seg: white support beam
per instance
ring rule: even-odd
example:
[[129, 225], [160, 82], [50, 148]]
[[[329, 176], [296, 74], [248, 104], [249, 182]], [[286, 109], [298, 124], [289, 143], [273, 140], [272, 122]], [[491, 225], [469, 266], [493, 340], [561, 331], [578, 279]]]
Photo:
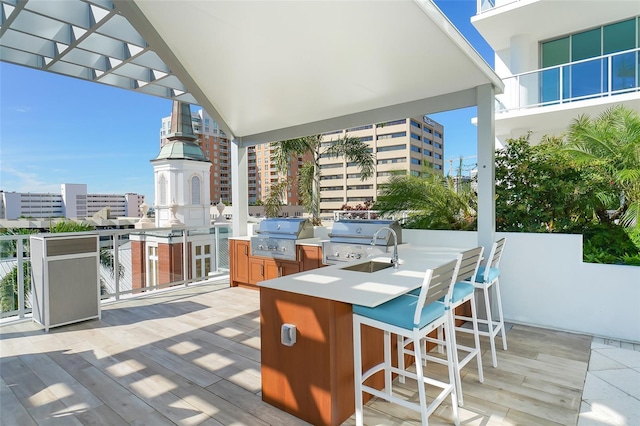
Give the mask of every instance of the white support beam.
[[495, 113], [495, 89], [491, 84], [477, 86], [477, 141], [478, 163], [478, 210], [477, 214], [478, 222], [478, 244], [485, 247], [487, 255], [495, 239]]
[[232, 139], [231, 146], [232, 206], [232, 228], [234, 237], [245, 236], [248, 234], [247, 224], [248, 216], [248, 163], [247, 148], [241, 146], [241, 142], [236, 139]]

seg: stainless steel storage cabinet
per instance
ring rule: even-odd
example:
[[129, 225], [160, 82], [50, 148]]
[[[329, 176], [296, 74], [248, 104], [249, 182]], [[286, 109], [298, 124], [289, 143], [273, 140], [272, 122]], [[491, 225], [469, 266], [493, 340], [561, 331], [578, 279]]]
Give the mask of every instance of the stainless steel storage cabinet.
[[39, 234], [30, 237], [32, 269], [32, 305], [33, 319], [49, 330], [49, 328], [100, 317], [99, 250], [99, 242], [98, 235], [92, 234], [71, 235], [65, 234]]

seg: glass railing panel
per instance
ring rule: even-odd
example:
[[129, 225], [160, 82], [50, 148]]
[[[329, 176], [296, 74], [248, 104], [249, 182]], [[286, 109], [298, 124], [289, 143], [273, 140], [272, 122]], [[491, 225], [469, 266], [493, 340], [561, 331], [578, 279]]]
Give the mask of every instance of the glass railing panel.
[[11, 316], [16, 316], [23, 318], [25, 314], [31, 312], [31, 269], [29, 235], [20, 235], [18, 236], [2, 236], [0, 240], [0, 318]]
[[636, 51], [619, 55], [612, 57], [611, 66], [611, 91], [625, 91], [637, 88], [638, 86], [638, 70], [640, 67], [640, 52]]
[[505, 111], [552, 105], [599, 97], [611, 96], [616, 94], [639, 90], [640, 48], [629, 51], [613, 54], [520, 74], [504, 79], [504, 93], [498, 97], [499, 102], [497, 111]]
[[589, 98], [594, 96], [598, 96], [609, 91], [608, 89], [606, 71], [606, 61], [599, 59], [574, 64], [563, 67], [563, 72], [567, 76], [570, 83], [568, 93], [563, 93], [563, 100], [573, 100]]

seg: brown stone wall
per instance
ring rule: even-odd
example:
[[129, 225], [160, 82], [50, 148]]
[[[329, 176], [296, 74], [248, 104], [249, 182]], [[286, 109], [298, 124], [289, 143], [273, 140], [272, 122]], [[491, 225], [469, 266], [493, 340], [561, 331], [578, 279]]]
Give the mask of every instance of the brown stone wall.
[[132, 289], [140, 289], [146, 287], [146, 270], [145, 251], [146, 249], [144, 241], [131, 241], [131, 253], [132, 263], [131, 267], [132, 275]]
[[[159, 279], [158, 283], [161, 285], [183, 280], [182, 243], [165, 244], [159, 243], [158, 248]], [[189, 242], [188, 251], [188, 262], [190, 262], [190, 252], [191, 248]], [[189, 273], [189, 278], [191, 277], [191, 273]]]

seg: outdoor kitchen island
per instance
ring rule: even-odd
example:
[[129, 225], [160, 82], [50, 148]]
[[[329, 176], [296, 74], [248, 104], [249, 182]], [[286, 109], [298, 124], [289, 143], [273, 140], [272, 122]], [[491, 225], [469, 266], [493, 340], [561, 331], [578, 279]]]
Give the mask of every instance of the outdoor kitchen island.
[[[396, 269], [391, 266], [391, 254], [339, 264], [260, 282], [261, 360], [262, 400], [315, 425], [340, 425], [354, 413], [352, 304], [376, 306], [421, 286], [426, 269], [435, 267], [454, 259], [465, 248], [427, 247], [403, 244], [398, 247], [400, 268]], [[382, 332], [363, 329], [363, 365], [364, 371], [383, 359]], [[361, 266], [371, 261], [379, 262], [375, 267], [390, 266], [374, 272], [365, 272]], [[370, 378], [372, 386], [383, 387], [383, 377], [380, 373]], [[288, 325], [296, 326], [292, 331]]]

